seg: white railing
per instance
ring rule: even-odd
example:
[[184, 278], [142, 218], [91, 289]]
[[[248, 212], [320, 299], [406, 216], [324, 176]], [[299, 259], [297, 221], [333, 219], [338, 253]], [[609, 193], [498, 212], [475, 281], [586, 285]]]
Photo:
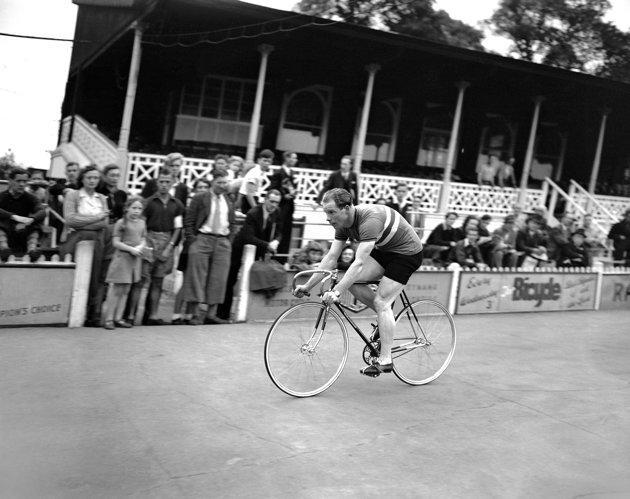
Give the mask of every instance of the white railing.
[[76, 114], [74, 124], [72, 128], [72, 137], [70, 141], [69, 139], [72, 117], [68, 116], [62, 121], [61, 142], [71, 142], [81, 150], [92, 162], [101, 167], [111, 163], [116, 163], [118, 158], [116, 145], [101, 132], [97, 129], [96, 125], [92, 125]]
[[612, 213], [600, 202], [598, 198], [592, 195], [578, 183], [571, 179], [568, 194], [575, 203], [583, 208], [584, 210], [592, 215], [594, 219], [600, 221], [604, 225], [609, 225], [617, 222], [617, 217]]
[[[448, 209], [463, 214], [479, 214], [502, 215], [512, 213], [518, 197], [518, 190], [511, 188], [497, 188], [461, 183], [452, 183]], [[361, 203], [374, 203], [381, 197], [389, 201], [393, 198], [396, 185], [401, 182], [406, 183], [409, 189], [409, 199], [415, 196], [421, 197], [421, 209], [425, 212], [436, 212], [442, 182], [437, 180], [369, 174], [362, 174], [360, 178], [360, 189], [359, 198]], [[129, 174], [126, 187], [133, 193], [139, 193], [147, 179], [155, 178], [165, 156], [140, 153], [129, 153]], [[316, 200], [327, 178], [331, 174], [330, 170], [294, 168], [298, 194], [296, 200], [296, 204], [312, 205]], [[181, 177], [185, 183], [192, 185], [197, 178], [208, 176], [212, 168], [213, 160], [194, 158], [184, 158]], [[546, 191], [541, 190], [527, 189], [525, 211], [531, 210], [535, 206], [545, 204]], [[268, 181], [264, 181], [263, 189], [267, 189]], [[272, 165], [272, 171], [280, 167]]]
[[[598, 203], [591, 206], [592, 213], [594, 218], [602, 220], [610, 220], [610, 223], [616, 223], [622, 218], [625, 211], [630, 208], [630, 198], [628, 198], [613, 196], [595, 195], [591, 197]], [[571, 197], [581, 206], [586, 206], [588, 202], [588, 197], [580, 192], [574, 192]]]

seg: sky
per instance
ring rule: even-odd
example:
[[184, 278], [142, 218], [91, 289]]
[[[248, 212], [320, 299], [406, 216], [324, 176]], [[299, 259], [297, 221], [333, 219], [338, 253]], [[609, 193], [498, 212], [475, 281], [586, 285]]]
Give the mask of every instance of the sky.
[[[19, 164], [48, 170], [50, 163], [50, 151], [56, 147], [61, 107], [69, 66], [72, 43], [64, 42], [30, 40], [0, 36], [0, 156], [11, 150]], [[0, 33], [7, 33], [73, 39], [77, 6], [70, 0], [0, 0]], [[454, 18], [476, 26], [480, 20], [489, 18], [498, 4], [498, 0], [435, 0], [436, 8], [445, 10]], [[612, 0], [613, 7], [608, 18], [625, 30], [630, 29], [630, 0]], [[509, 47], [508, 41], [488, 34], [484, 47], [505, 55]], [[297, 0], [252, 0], [253, 3], [290, 11]]]

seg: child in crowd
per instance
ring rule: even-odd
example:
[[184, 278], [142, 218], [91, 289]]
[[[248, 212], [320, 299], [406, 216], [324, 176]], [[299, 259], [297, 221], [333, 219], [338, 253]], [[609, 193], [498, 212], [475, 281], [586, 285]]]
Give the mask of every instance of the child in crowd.
[[[131, 328], [133, 324], [122, 319], [125, 303], [132, 284], [141, 280], [142, 257], [145, 246], [146, 225], [142, 215], [144, 206], [142, 197], [129, 197], [125, 205], [125, 216], [114, 225], [112, 240], [115, 251], [105, 280], [109, 285], [105, 308], [106, 309], [104, 325], [105, 329], [112, 330], [116, 327]], [[134, 310], [136, 304], [131, 304]]]
[[310, 241], [305, 247], [294, 254], [290, 263], [291, 269], [301, 271], [317, 268], [323, 257], [325, 251], [321, 244], [315, 241]]

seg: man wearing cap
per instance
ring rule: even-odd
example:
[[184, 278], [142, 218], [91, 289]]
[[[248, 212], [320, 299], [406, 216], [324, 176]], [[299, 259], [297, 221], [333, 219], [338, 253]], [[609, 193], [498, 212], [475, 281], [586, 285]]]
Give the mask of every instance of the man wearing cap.
[[[185, 207], [187, 205], [189, 194], [189, 189], [187, 185], [181, 182], [180, 176], [181, 168], [183, 164], [183, 155], [179, 153], [170, 153], [165, 157], [164, 168], [169, 169], [173, 177], [173, 184], [169, 192], [172, 197], [179, 200]], [[153, 195], [158, 191], [158, 184], [156, 179], [149, 179], [146, 183], [141, 192], [141, 196], [146, 199], [147, 199]]]
[[566, 267], [587, 267], [590, 265], [588, 252], [584, 243], [586, 236], [585, 231], [580, 228], [571, 234], [571, 239], [561, 250], [561, 254], [559, 266]]

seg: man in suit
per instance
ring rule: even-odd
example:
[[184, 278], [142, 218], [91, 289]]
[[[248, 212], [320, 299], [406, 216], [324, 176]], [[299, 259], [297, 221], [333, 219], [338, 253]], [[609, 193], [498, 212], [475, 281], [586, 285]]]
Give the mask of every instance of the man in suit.
[[267, 192], [264, 203], [253, 208], [247, 213], [243, 227], [235, 238], [233, 246], [229, 273], [227, 279], [225, 298], [224, 302], [217, 308], [217, 317], [229, 322], [233, 296], [233, 287], [236, 283], [241, 265], [244, 246], [250, 244], [256, 246], [256, 259], [262, 259], [267, 252], [276, 253], [282, 237], [278, 230], [282, 225], [281, 213], [279, 209], [281, 202], [281, 194], [278, 190], [272, 189]]
[[[173, 177], [173, 185], [171, 186], [170, 195], [174, 198], [179, 200], [185, 206], [187, 206], [189, 194], [189, 189], [187, 185], [181, 182], [180, 177], [181, 168], [183, 164], [183, 155], [179, 153], [170, 153], [165, 157], [164, 167], [170, 170]], [[141, 192], [141, 196], [145, 199], [147, 199], [158, 191], [157, 179], [150, 179], [145, 184]]]
[[[286, 151], [283, 155], [283, 164], [270, 178], [270, 182], [269, 189], [274, 189], [280, 192], [282, 196], [279, 208], [282, 225], [278, 228], [281, 236], [281, 241], [277, 252], [281, 254], [288, 254], [290, 249], [292, 229], [293, 229], [293, 216], [295, 208], [294, 201], [297, 186], [292, 169], [297, 164], [298, 158], [296, 153], [291, 151]], [[281, 257], [277, 259], [282, 263], [286, 262], [287, 257]]]
[[[193, 198], [185, 217], [184, 226], [185, 236], [190, 244], [188, 255], [188, 263], [183, 284], [184, 294], [183, 299], [191, 304], [195, 310], [190, 325], [209, 324], [223, 324], [228, 322], [215, 316], [217, 305], [224, 302], [232, 249], [232, 241], [235, 231], [235, 217], [233, 204], [227, 195], [228, 185], [228, 176], [225, 170], [215, 170], [211, 190]], [[199, 303], [206, 303], [208, 307], [205, 320], [200, 315]]]
[[464, 239], [457, 241], [454, 247], [451, 248], [448, 261], [457, 263], [463, 268], [473, 269], [474, 268], [481, 270], [485, 269], [487, 266], [484, 262], [478, 245], [479, 235], [477, 227], [471, 225], [466, 232], [466, 236]]
[[357, 175], [352, 171], [352, 158], [346, 155], [342, 157], [340, 164], [340, 169], [330, 174], [318, 196], [317, 202], [321, 204], [321, 200], [326, 192], [334, 188], [341, 188], [350, 192], [354, 204], [358, 203], [358, 189]]
[[396, 211], [401, 214], [404, 218], [408, 220], [407, 212], [410, 210], [411, 206], [407, 200], [408, 188], [407, 184], [403, 182], [400, 182], [396, 185], [394, 193], [394, 198], [386, 205], [388, 206]]

